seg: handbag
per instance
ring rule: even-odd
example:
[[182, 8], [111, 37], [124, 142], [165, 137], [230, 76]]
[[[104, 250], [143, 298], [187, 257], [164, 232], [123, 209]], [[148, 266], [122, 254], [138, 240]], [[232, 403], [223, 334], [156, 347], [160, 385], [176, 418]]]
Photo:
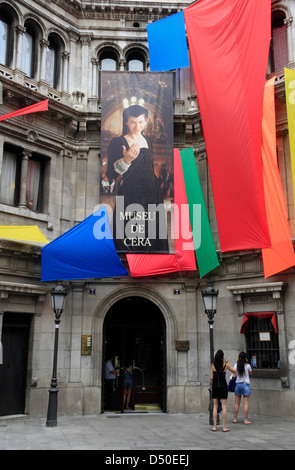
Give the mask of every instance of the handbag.
[[236, 377], [231, 377], [231, 378], [228, 384], [228, 391], [230, 392], [234, 392], [235, 390], [236, 381]]

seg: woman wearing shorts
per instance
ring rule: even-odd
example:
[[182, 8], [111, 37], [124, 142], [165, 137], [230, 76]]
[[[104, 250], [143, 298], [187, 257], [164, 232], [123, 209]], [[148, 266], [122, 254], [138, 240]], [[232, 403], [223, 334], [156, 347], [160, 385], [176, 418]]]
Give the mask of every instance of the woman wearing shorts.
[[241, 352], [238, 359], [237, 363], [233, 366], [236, 371], [236, 376], [235, 397], [234, 416], [233, 423], [237, 423], [237, 418], [241, 401], [241, 397], [243, 396], [244, 412], [244, 424], [246, 425], [253, 424], [248, 420], [249, 404], [249, 400], [251, 395], [250, 380], [249, 376], [253, 373], [250, 365], [247, 360], [246, 352]]
[[124, 378], [123, 405], [123, 410], [125, 407], [128, 411], [129, 410], [131, 409], [129, 405], [130, 405], [131, 395], [133, 384], [133, 376], [132, 378], [133, 368], [131, 364], [129, 367], [125, 367], [124, 370]]

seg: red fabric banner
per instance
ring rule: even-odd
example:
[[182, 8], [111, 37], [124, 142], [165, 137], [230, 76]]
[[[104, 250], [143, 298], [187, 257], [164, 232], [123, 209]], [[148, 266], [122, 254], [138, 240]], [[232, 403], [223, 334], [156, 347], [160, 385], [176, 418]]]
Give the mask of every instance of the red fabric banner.
[[261, 142], [263, 97], [269, 45], [271, 35], [270, 26], [271, 0], [252, 1], [240, 0], [200, 0], [184, 10], [188, 39], [207, 151], [220, 241], [221, 252], [270, 247], [270, 241], [266, 216], [262, 176]]
[[185, 223], [189, 228], [191, 234], [186, 194], [181, 162], [179, 150], [174, 149], [174, 193], [175, 205], [179, 210], [179, 216], [175, 220], [176, 225], [175, 228], [175, 254], [128, 254], [126, 255], [130, 270], [131, 276], [135, 277], [142, 276], [146, 276], [164, 274], [171, 272], [190, 270], [196, 270], [196, 262], [192, 237], [187, 237], [183, 230]]
[[273, 326], [276, 333], [278, 332], [277, 320], [275, 312], [249, 312], [244, 314], [240, 334], [244, 334], [246, 330], [247, 324], [250, 318], [253, 317], [260, 319], [271, 318], [271, 322]]
[[274, 84], [275, 78], [271, 78], [265, 85], [263, 121], [262, 124], [262, 147], [263, 177], [266, 207], [267, 217], [271, 241], [271, 248], [266, 248], [262, 250], [264, 273], [265, 278], [287, 269], [295, 265], [295, 256], [287, 215], [286, 205], [277, 162], [276, 143], [275, 101], [274, 92]]
[[42, 111], [48, 110], [48, 99], [43, 101], [42, 101], [33, 105], [27, 106], [29, 107], [22, 108], [16, 111], [0, 116], [0, 121], [13, 117], [27, 114]]

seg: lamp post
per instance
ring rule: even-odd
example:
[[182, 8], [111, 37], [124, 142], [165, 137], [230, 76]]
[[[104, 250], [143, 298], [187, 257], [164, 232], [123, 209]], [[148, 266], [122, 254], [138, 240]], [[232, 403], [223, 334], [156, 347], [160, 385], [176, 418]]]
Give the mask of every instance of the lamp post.
[[[208, 283], [206, 290], [202, 290], [201, 292], [204, 304], [205, 313], [207, 314], [209, 326], [210, 344], [210, 364], [212, 364], [214, 360], [214, 353], [213, 332], [214, 316], [216, 312], [217, 299], [219, 291], [214, 289], [211, 282]], [[212, 391], [210, 386], [209, 391], [209, 424], [213, 426], [213, 408]]]
[[55, 314], [55, 333], [54, 348], [53, 365], [53, 369], [51, 383], [51, 387], [49, 390], [49, 397], [46, 427], [53, 427], [57, 425], [57, 396], [58, 392], [57, 385], [57, 364], [58, 346], [59, 328], [60, 318], [64, 308], [65, 300], [67, 295], [67, 291], [64, 287], [59, 284], [51, 291], [52, 307]]

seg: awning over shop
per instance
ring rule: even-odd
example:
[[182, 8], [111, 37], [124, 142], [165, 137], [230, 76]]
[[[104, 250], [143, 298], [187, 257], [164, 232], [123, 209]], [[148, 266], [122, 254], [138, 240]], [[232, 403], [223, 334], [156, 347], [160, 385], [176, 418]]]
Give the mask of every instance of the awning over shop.
[[43, 247], [50, 242], [46, 238], [41, 231], [38, 226], [0, 226], [0, 239], [5, 239], [10, 240], [21, 243]]
[[240, 333], [243, 334], [245, 333], [247, 324], [250, 318], [252, 317], [260, 319], [265, 319], [270, 318], [273, 326], [276, 333], [278, 332], [277, 322], [276, 313], [272, 311], [273, 312], [248, 312], [244, 314]]
[[42, 248], [41, 257], [41, 281], [99, 278], [110, 277], [125, 276], [129, 274], [125, 268], [116, 252], [109, 223], [106, 207], [102, 207], [76, 226]]

